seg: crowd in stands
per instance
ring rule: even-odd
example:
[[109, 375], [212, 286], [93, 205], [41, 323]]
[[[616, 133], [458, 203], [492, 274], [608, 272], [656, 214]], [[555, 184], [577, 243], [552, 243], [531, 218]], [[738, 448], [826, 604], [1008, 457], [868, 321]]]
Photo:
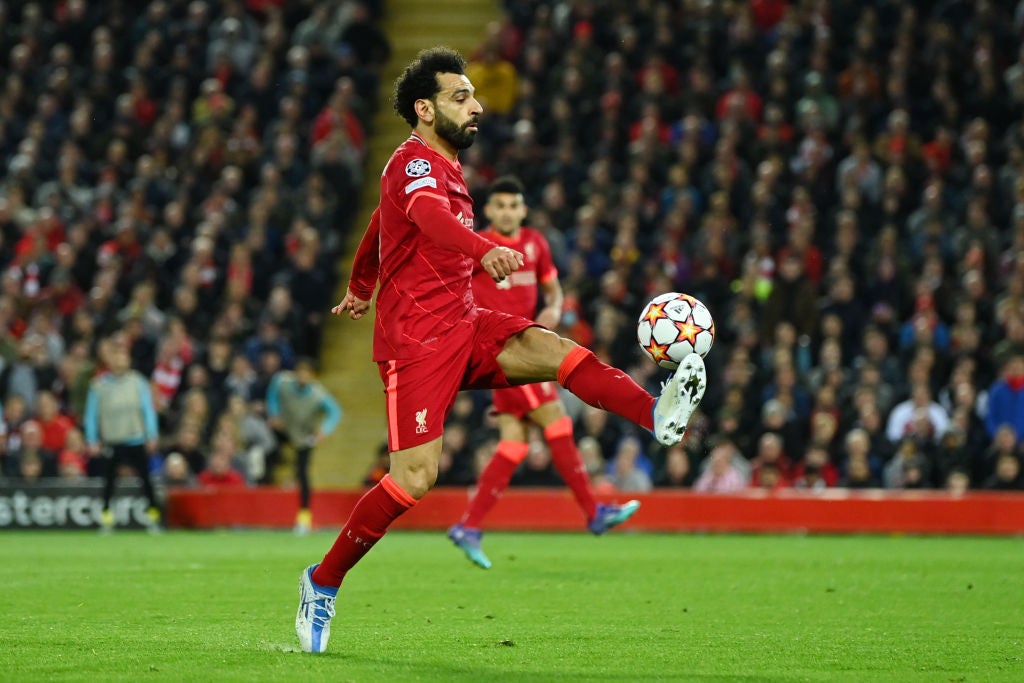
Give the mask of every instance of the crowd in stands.
[[101, 474], [106, 462], [85, 444], [84, 407], [91, 379], [104, 372], [109, 349], [128, 348], [134, 368], [148, 378], [159, 420], [159, 448], [153, 463], [169, 483], [251, 483], [270, 480], [280, 440], [267, 424], [264, 400], [276, 372], [293, 367], [298, 357], [319, 355], [321, 326], [337, 284], [339, 255], [354, 217], [371, 117], [379, 100], [380, 67], [389, 58], [389, 42], [379, 27], [381, 1], [324, 2], [271, 0], [38, 1], [0, 0], [0, 395], [3, 410], [0, 475], [28, 481], [45, 475], [74, 479]]
[[[706, 303], [717, 318], [717, 340], [707, 359], [710, 387], [681, 447], [665, 449], [620, 421], [571, 400], [580, 446], [600, 487], [641, 492], [655, 486], [682, 486], [710, 492], [756, 487], [845, 487], [1020, 489], [1024, 410], [1024, 4], [986, 0], [753, 0], [749, 2], [540, 0], [506, 2], [504, 19], [490, 26], [469, 67], [488, 118], [478, 142], [462, 157], [470, 188], [481, 198], [491, 177], [511, 172], [526, 182], [531, 223], [551, 241], [567, 297], [561, 330], [657, 392], [662, 373], [638, 352], [634, 323], [646, 301], [665, 291], [685, 291]], [[453, 417], [450, 431], [467, 433], [442, 479], [463, 484], [492, 444], [486, 396]], [[557, 484], [539, 441], [515, 481]]]
[[[660, 486], [724, 492], [750, 486], [1020, 489], [1024, 412], [1024, 30], [1024, 4], [978, 0], [764, 0], [709, 2], [702, 0], [508, 0], [503, 19], [490, 25], [467, 70], [487, 111], [479, 140], [462, 157], [468, 185], [479, 203], [492, 177], [515, 173], [528, 186], [529, 222], [551, 241], [567, 298], [560, 329], [656, 392], [664, 373], [639, 354], [635, 318], [649, 298], [666, 291], [685, 291], [704, 301], [716, 316], [717, 340], [707, 359], [710, 387], [682, 445], [665, 449], [621, 420], [567, 397], [580, 449], [599, 490], [641, 491]], [[383, 102], [380, 68], [390, 54], [378, 0], [154, 0], [150, 1], [0, 0], [0, 395], [3, 411], [1, 474], [17, 478], [97, 475], [104, 463], [87, 452], [81, 424], [86, 393], [111, 344], [130, 348], [133, 367], [149, 377], [160, 424], [162, 473], [168, 483], [268, 481], [264, 457], [278, 447], [263, 405], [273, 375], [303, 356], [316, 356], [360, 182], [378, 172], [363, 165], [371, 115]], [[461, 395], [447, 427], [440, 484], [470, 484], [496, 436], [485, 393]], [[540, 438], [512, 483], [558, 484]], [[382, 452], [370, 480], [387, 465]]]

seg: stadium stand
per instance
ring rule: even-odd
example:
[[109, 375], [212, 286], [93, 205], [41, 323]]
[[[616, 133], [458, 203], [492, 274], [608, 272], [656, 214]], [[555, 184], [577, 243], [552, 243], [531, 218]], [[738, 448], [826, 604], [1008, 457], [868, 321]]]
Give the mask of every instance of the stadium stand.
[[[13, 480], [50, 475], [74, 479], [101, 474], [105, 460], [89, 455], [79, 432], [89, 380], [102, 369], [105, 345], [126, 344], [135, 368], [150, 379], [160, 421], [161, 453], [172, 454], [175, 481], [239, 480], [225, 475], [232, 469], [249, 483], [274, 481], [274, 472], [264, 466], [276, 443], [264, 420], [263, 399], [272, 373], [302, 355], [319, 356], [323, 321], [339, 277], [338, 264], [355, 212], [383, 62], [390, 48], [379, 26], [381, 2], [284, 2], [280, 0], [154, 0], [150, 2], [26, 2], [0, 1], [0, 258], [4, 285], [0, 294], [0, 388], [4, 421], [2, 473]], [[217, 453], [218, 472], [204, 474], [208, 456]]]
[[[474, 58], [475, 68], [490, 75], [479, 94], [502, 104], [463, 161], [471, 189], [481, 198], [490, 177], [511, 172], [529, 187], [530, 223], [548, 235], [558, 260], [568, 301], [560, 331], [586, 344], [653, 390], [659, 378], [634, 341], [635, 317], [649, 299], [664, 291], [686, 291], [707, 303], [718, 320], [718, 339], [708, 358], [710, 388], [685, 440], [685, 457], [672, 456], [612, 417], [605, 422], [577, 404], [577, 434], [594, 433], [587, 446], [601, 453], [591, 474], [602, 482], [612, 475], [620, 437], [644, 439], [643, 467], [660, 484], [689, 487], [705, 472], [715, 445], [728, 440], [750, 465], [721, 471], [764, 487], [1021, 488], [1020, 446], [1024, 431], [1024, 305], [1024, 138], [1020, 137], [1024, 98], [1024, 3], [895, 0], [883, 2], [760, 0], [716, 3], [685, 0], [674, 2], [506, 2], [504, 19], [490, 26]], [[480, 396], [462, 419], [471, 436], [453, 469], [472, 470], [476, 450], [494, 436], [486, 417], [488, 398]]]
[[[601, 2], [506, 1], [503, 19], [487, 25], [470, 67], [489, 112], [480, 140], [462, 158], [470, 188], [479, 201], [493, 176], [514, 172], [529, 187], [530, 224], [547, 234], [563, 277], [568, 302], [559, 331], [587, 345], [653, 390], [661, 377], [635, 346], [634, 317], [654, 294], [676, 290], [696, 295], [717, 315], [718, 339], [707, 360], [712, 384], [680, 452], [658, 449], [649, 437], [567, 399], [601, 491], [614, 491], [614, 455], [623, 439], [641, 440], [636, 465], [656, 487], [693, 487], [715, 446], [738, 453], [737, 471], [756, 487], [1023, 488], [1024, 380], [1024, 3], [803, 0]], [[379, 26], [384, 2], [160, 0], [145, 3], [0, 0], [0, 398], [3, 404], [2, 476], [19, 481], [52, 474], [72, 479], [98, 475], [104, 463], [86, 453], [79, 429], [88, 381], [102, 366], [104, 344], [130, 344], [134, 367], [150, 377], [161, 420], [162, 453], [174, 453], [176, 481], [193, 483], [215, 446], [250, 483], [274, 481], [259, 463], [276, 445], [263, 420], [262, 400], [272, 372], [322, 347], [323, 318], [353, 226], [359, 186], [379, 171], [365, 166], [389, 45]], [[459, 401], [450, 428], [467, 435], [439, 483], [469, 482], [494, 435], [485, 394]]]

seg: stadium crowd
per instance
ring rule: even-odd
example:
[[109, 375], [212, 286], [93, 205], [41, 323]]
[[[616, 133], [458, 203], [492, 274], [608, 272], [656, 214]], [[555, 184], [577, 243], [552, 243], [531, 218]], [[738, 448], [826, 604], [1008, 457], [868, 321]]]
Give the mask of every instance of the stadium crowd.
[[[491, 25], [468, 70], [490, 119], [463, 160], [471, 188], [482, 195], [491, 176], [516, 173], [529, 189], [530, 219], [552, 243], [568, 297], [560, 331], [585, 344], [653, 389], [662, 376], [637, 350], [635, 319], [648, 299], [665, 291], [684, 291], [705, 301], [717, 318], [717, 341], [707, 358], [710, 387], [681, 447], [665, 449], [615, 419], [575, 402], [577, 435], [600, 488], [640, 491], [656, 486], [691, 486], [703, 491], [729, 491], [750, 486], [1020, 489], [1024, 407], [1024, 124], [1024, 5], [983, 0], [831, 0], [676, 1], [578, 2], [507, 2], [505, 19]], [[454, 443], [447, 480], [464, 483], [492, 445], [485, 396], [452, 419]], [[522, 484], [557, 484], [539, 438], [517, 479]]]
[[271, 480], [279, 438], [267, 425], [265, 401], [275, 373], [292, 367], [301, 356], [319, 356], [321, 325], [336, 286], [338, 259], [355, 211], [371, 115], [378, 101], [379, 68], [389, 58], [389, 42], [377, 25], [382, 3], [263, 0], [41, 1], [0, 0], [0, 329], [0, 396], [3, 408], [2, 475], [15, 478], [100, 476], [107, 462], [89, 449], [85, 406], [91, 379], [106, 371], [111, 349], [129, 349], [132, 367], [148, 379], [160, 428], [153, 466], [168, 483], [252, 483]]
[[[551, 242], [567, 296], [560, 329], [654, 390], [662, 376], [635, 344], [635, 318], [648, 299], [665, 291], [685, 291], [703, 300], [717, 317], [717, 342], [707, 358], [710, 387], [682, 445], [665, 450], [617, 419], [567, 398], [580, 446], [599, 490], [642, 491], [658, 485], [722, 492], [750, 486], [1020, 489], [1024, 404], [1024, 7], [984, 0], [831, 0], [671, 1], [509, 0], [502, 20], [490, 25], [467, 71], [487, 112], [479, 139], [462, 157], [468, 184], [478, 203], [496, 175], [514, 173], [528, 186], [529, 222]], [[81, 434], [85, 396], [110, 344], [129, 347], [133, 366], [150, 380], [161, 433], [159, 467], [167, 484], [269, 482], [278, 439], [267, 425], [264, 399], [274, 373], [320, 351], [320, 332], [362, 179], [365, 145], [389, 47], [377, 23], [384, 3], [263, 0], [0, 1], [0, 398], [3, 402], [3, 476], [97, 476], [104, 462], [88, 453]], [[495, 443], [486, 394], [461, 395], [448, 423], [439, 484], [469, 484]], [[512, 483], [558, 484], [540, 438]], [[385, 453], [368, 478], [384, 474]]]

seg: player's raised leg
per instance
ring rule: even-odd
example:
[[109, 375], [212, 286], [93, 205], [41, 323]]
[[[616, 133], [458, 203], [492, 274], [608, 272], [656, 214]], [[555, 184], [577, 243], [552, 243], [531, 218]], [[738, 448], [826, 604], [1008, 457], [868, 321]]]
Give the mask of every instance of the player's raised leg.
[[706, 376], [703, 361], [695, 354], [688, 358], [665, 384], [658, 399], [649, 394], [623, 371], [603, 363], [589, 350], [544, 329], [533, 327], [511, 336], [496, 359], [508, 379], [514, 382], [535, 382], [553, 379], [588, 404], [617, 414], [654, 433], [656, 439], [665, 446], [680, 442], [690, 417], [699, 403], [706, 387]]
[[441, 450], [441, 438], [435, 438], [427, 443], [391, 453], [391, 472], [360, 498], [335, 541], [321, 562], [304, 570], [300, 584], [300, 603], [296, 621], [296, 631], [304, 652], [323, 652], [327, 646], [337, 590], [349, 570], [356, 565], [386, 532], [391, 523], [418, 502], [435, 483]]

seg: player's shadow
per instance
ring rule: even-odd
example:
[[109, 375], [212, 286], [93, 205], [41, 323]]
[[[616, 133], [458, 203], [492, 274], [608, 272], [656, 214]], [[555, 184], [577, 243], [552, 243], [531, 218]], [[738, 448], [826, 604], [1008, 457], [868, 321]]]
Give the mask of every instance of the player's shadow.
[[806, 680], [799, 676], [738, 675], [724, 674], [694, 674], [683, 671], [670, 675], [652, 675], [636, 670], [608, 670], [597, 673], [593, 671], [569, 671], [560, 668], [557, 672], [537, 673], [514, 670], [514, 663], [506, 668], [499, 668], [493, 664], [479, 667], [430, 664], [417, 665], [406, 660], [379, 656], [373, 657], [341, 651], [324, 653], [316, 657], [368, 666], [376, 670], [375, 680], [403, 680], [486, 681], [490, 683], [509, 681], [585, 681], [589, 682], [614, 681], [655, 681], [697, 683], [704, 681], [748, 683], [775, 681]]

